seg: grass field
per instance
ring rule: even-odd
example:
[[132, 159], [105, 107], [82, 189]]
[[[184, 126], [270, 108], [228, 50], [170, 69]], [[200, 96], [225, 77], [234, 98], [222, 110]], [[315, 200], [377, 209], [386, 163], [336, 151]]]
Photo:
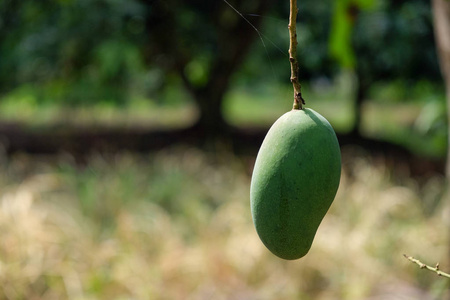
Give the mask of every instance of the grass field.
[[420, 183], [408, 177], [396, 178], [381, 160], [374, 161], [365, 156], [363, 151], [352, 148], [343, 149], [343, 175], [336, 200], [321, 225], [309, 254], [298, 261], [284, 261], [274, 256], [262, 245], [252, 225], [249, 203], [250, 172], [254, 158], [234, 156], [228, 153], [208, 154], [193, 148], [174, 147], [150, 155], [140, 156], [124, 153], [111, 156], [92, 155], [86, 165], [76, 165], [71, 156], [47, 157], [14, 156], [9, 159], [0, 155], [0, 299], [337, 299], [426, 299], [444, 299], [449, 296], [450, 281], [409, 262], [401, 254], [406, 253], [432, 265], [439, 261], [442, 270], [450, 270], [449, 250], [450, 199], [446, 191], [444, 178], [436, 176]]

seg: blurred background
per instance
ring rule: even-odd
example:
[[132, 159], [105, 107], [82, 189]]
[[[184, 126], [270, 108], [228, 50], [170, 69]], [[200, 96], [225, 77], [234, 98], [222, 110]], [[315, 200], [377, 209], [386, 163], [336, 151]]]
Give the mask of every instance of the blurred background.
[[[299, 1], [298, 31], [300, 75], [306, 106], [324, 115], [334, 127], [341, 145], [343, 164], [341, 183], [336, 199], [320, 227], [309, 254], [298, 261], [284, 261], [271, 254], [259, 240], [251, 220], [249, 200], [250, 178], [257, 152], [270, 125], [292, 107], [293, 97], [288, 56], [289, 1], [261, 0], [234, 1], [177, 0], [1, 0], [0, 5], [0, 299], [438, 299], [450, 299], [450, 281], [409, 262], [402, 255], [412, 255], [433, 266], [438, 262], [443, 271], [450, 271], [450, 200], [445, 169], [448, 130], [445, 76], [444, 48], [430, 0], [393, 1], [379, 0]], [[450, 11], [450, 5], [442, 0], [433, 0], [434, 11]]]

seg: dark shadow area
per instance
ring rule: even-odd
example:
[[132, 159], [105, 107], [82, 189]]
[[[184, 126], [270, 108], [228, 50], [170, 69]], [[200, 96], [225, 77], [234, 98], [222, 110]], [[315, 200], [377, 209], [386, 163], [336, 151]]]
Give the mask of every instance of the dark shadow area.
[[[221, 135], [214, 137], [202, 127], [194, 126], [189, 128], [176, 130], [112, 129], [108, 128], [92, 130], [84, 128], [73, 128], [62, 131], [37, 131], [27, 130], [17, 125], [3, 123], [0, 127], [0, 141], [3, 145], [6, 153], [10, 155], [21, 152], [29, 154], [56, 154], [64, 152], [72, 154], [77, 160], [84, 161], [91, 153], [111, 153], [123, 151], [142, 153], [162, 150], [166, 147], [176, 145], [186, 145], [193, 146], [207, 150], [218, 145], [224, 145], [238, 155], [246, 155], [255, 156], [269, 128], [242, 128], [232, 127]], [[389, 142], [363, 137], [353, 133], [348, 134], [338, 134], [338, 139], [341, 147], [353, 146], [362, 148], [366, 153], [376, 158], [382, 158], [393, 171], [407, 169], [411, 176], [426, 177], [436, 173], [444, 174], [445, 164], [445, 158], [436, 159], [418, 156], [404, 147]]]

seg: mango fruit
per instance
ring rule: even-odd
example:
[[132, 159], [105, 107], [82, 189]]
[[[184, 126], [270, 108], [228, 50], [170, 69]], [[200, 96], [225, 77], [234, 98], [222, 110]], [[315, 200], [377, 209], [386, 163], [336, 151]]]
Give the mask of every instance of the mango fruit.
[[257, 233], [264, 244], [272, 253], [281, 258], [288, 260], [298, 259], [307, 254], [311, 246], [317, 230], [326, 213], [334, 200], [339, 185], [341, 172], [341, 160], [340, 149], [336, 135], [330, 124], [323, 116], [311, 109], [293, 110], [284, 114], [272, 125], [263, 142], [257, 156], [252, 176], [250, 192], [251, 210], [253, 220]]

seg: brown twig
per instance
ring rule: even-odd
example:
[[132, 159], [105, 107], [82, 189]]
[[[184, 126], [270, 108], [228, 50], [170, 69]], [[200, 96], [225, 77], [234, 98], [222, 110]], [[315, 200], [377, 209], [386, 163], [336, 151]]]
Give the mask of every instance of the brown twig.
[[435, 266], [434, 268], [423, 263], [419, 260], [414, 258], [415, 257], [408, 256], [405, 254], [403, 254], [403, 256], [412, 262], [417, 264], [422, 269], [427, 269], [431, 271], [436, 273], [438, 276], [442, 276], [448, 278], [450, 278], [450, 274], [444, 272], [439, 269], [439, 263], [436, 264], [436, 268]]
[[304, 100], [301, 93], [301, 86], [298, 79], [298, 74], [299, 68], [297, 58], [297, 45], [296, 22], [298, 10], [297, 5], [297, 0], [290, 0], [290, 9], [289, 26], [288, 24], [290, 38], [289, 55], [289, 59], [291, 66], [291, 77], [290, 79], [293, 85], [294, 91], [294, 100], [293, 109], [303, 109], [302, 105], [305, 104]]

